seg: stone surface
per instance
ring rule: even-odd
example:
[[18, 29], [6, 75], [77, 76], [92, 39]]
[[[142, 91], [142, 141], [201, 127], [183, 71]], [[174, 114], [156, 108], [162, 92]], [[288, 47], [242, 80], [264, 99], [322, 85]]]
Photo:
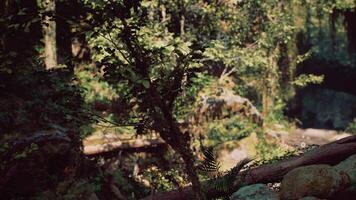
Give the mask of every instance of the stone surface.
[[295, 169], [291, 171], [285, 175], [282, 181], [280, 195], [281, 199], [290, 200], [298, 199], [309, 196], [313, 196], [319, 198], [328, 198], [344, 187], [345, 185], [343, 177], [339, 174], [337, 170], [332, 167], [328, 165], [308, 165], [310, 166], [300, 167]]
[[339, 163], [339, 164], [333, 167], [340, 173], [346, 173], [349, 179], [350, 183], [351, 184], [356, 186], [356, 155], [353, 155], [351, 156], [345, 160]]
[[231, 199], [232, 200], [277, 200], [279, 199], [277, 194], [270, 190], [266, 185], [262, 184], [256, 184], [254, 185], [246, 186], [241, 188], [236, 192], [232, 194]]
[[298, 128], [294, 130], [293, 129], [290, 133], [286, 133], [282, 131], [277, 131], [269, 130], [267, 133], [268, 136], [279, 139], [280, 143], [293, 147], [301, 147], [302, 144], [309, 145], [323, 145], [343, 138], [351, 136], [351, 134], [346, 133], [333, 130], [321, 129], [316, 129], [312, 128], [302, 129]]
[[260, 125], [262, 125], [263, 118], [261, 114], [255, 106], [248, 99], [238, 95], [234, 93], [234, 91], [230, 89], [223, 87], [218, 86], [210, 88], [211, 91], [207, 92], [202, 92], [198, 95], [199, 100], [196, 109], [193, 111], [189, 121], [193, 124], [198, 124], [217, 119], [221, 119], [234, 116], [235, 115], [241, 115], [247, 118]]
[[309, 197], [305, 197], [298, 199], [301, 200], [324, 200], [322, 199], [311, 196], [307, 196]]

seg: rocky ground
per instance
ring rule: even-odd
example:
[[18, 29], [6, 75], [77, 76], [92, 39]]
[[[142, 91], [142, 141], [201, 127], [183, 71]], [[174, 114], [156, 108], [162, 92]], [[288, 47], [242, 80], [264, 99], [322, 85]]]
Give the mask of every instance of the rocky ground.
[[283, 179], [278, 190], [273, 190], [265, 184], [255, 184], [243, 187], [233, 194], [231, 198], [233, 200], [321, 200], [325, 199], [338, 200], [347, 200], [355, 199], [356, 195], [356, 189], [354, 185], [356, 180], [355, 178], [356, 170], [356, 155], [353, 155], [338, 164], [339, 165], [332, 166], [324, 164], [315, 165], [311, 165], [295, 168], [286, 174]]
[[281, 140], [282, 144], [286, 144], [286, 145], [294, 147], [308, 145], [321, 145], [334, 141], [350, 136], [351, 134], [343, 132], [339, 132], [334, 130], [320, 129], [315, 129], [311, 128], [305, 129], [299, 129], [299, 128], [290, 133], [281, 131], [270, 132], [269, 134], [271, 134], [275, 136]]

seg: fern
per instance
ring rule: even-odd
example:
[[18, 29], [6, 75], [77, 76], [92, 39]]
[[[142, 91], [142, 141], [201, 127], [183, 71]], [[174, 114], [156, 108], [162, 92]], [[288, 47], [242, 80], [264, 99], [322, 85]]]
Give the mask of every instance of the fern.
[[214, 179], [208, 181], [206, 187], [206, 191], [214, 190], [215, 192], [219, 194], [224, 198], [228, 198], [230, 194], [237, 190], [240, 186], [235, 184], [236, 178], [241, 170], [252, 160], [249, 159], [245, 159], [240, 162], [234, 167], [232, 169], [225, 173], [220, 173], [222, 174], [218, 177]]
[[220, 170], [220, 164], [215, 158], [212, 148], [206, 149], [204, 147], [203, 151], [204, 159], [201, 164], [201, 165], [198, 166], [198, 169], [204, 172], [212, 173], [213, 172], [218, 173]]
[[204, 160], [202, 162], [198, 167], [198, 169], [209, 174], [214, 174], [215, 178], [208, 181], [206, 187], [205, 186], [206, 191], [208, 191], [212, 189], [217, 192], [217, 193], [227, 195], [224, 197], [228, 197], [228, 195], [236, 190], [238, 186], [234, 185], [235, 180], [236, 182], [236, 178], [239, 173], [246, 165], [247, 164], [251, 162], [251, 160], [249, 159], [245, 159], [241, 161], [234, 167], [228, 171], [226, 172], [221, 172], [220, 169], [220, 164], [216, 159], [213, 152], [213, 149], [211, 148], [208, 149], [203, 147], [202, 150], [204, 156]]

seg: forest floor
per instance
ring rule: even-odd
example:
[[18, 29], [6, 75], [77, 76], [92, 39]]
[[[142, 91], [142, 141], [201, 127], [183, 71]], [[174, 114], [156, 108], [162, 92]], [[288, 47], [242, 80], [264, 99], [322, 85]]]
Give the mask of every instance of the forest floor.
[[[314, 145], [322, 145], [350, 136], [351, 134], [334, 130], [309, 128], [305, 129], [297, 128], [289, 132], [285, 131], [274, 131], [276, 130], [267, 131], [267, 135], [268, 135], [276, 139], [283, 145], [288, 147], [299, 148], [303, 148], [307, 146]], [[124, 139], [115, 134], [109, 134], [102, 135], [94, 135], [86, 138], [83, 143], [84, 147], [84, 153], [88, 155], [106, 152], [114, 150], [127, 150], [131, 148], [137, 148], [158, 147], [164, 144], [164, 141], [163, 141], [157, 137], [151, 138], [126, 138]]]
[[274, 133], [280, 138], [282, 142], [283, 143], [289, 146], [295, 147], [299, 146], [302, 147], [306, 145], [321, 145], [334, 141], [350, 136], [351, 134], [343, 132], [335, 131], [337, 130], [319, 129], [309, 128], [305, 129], [297, 128], [290, 133], [286, 132], [280, 132]]

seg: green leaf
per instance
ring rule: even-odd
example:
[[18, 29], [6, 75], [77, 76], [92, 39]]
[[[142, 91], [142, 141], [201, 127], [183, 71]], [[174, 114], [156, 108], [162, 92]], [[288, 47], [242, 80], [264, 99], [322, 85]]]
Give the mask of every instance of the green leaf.
[[150, 82], [147, 80], [142, 80], [143, 87], [144, 86], [147, 90], [150, 86]]

